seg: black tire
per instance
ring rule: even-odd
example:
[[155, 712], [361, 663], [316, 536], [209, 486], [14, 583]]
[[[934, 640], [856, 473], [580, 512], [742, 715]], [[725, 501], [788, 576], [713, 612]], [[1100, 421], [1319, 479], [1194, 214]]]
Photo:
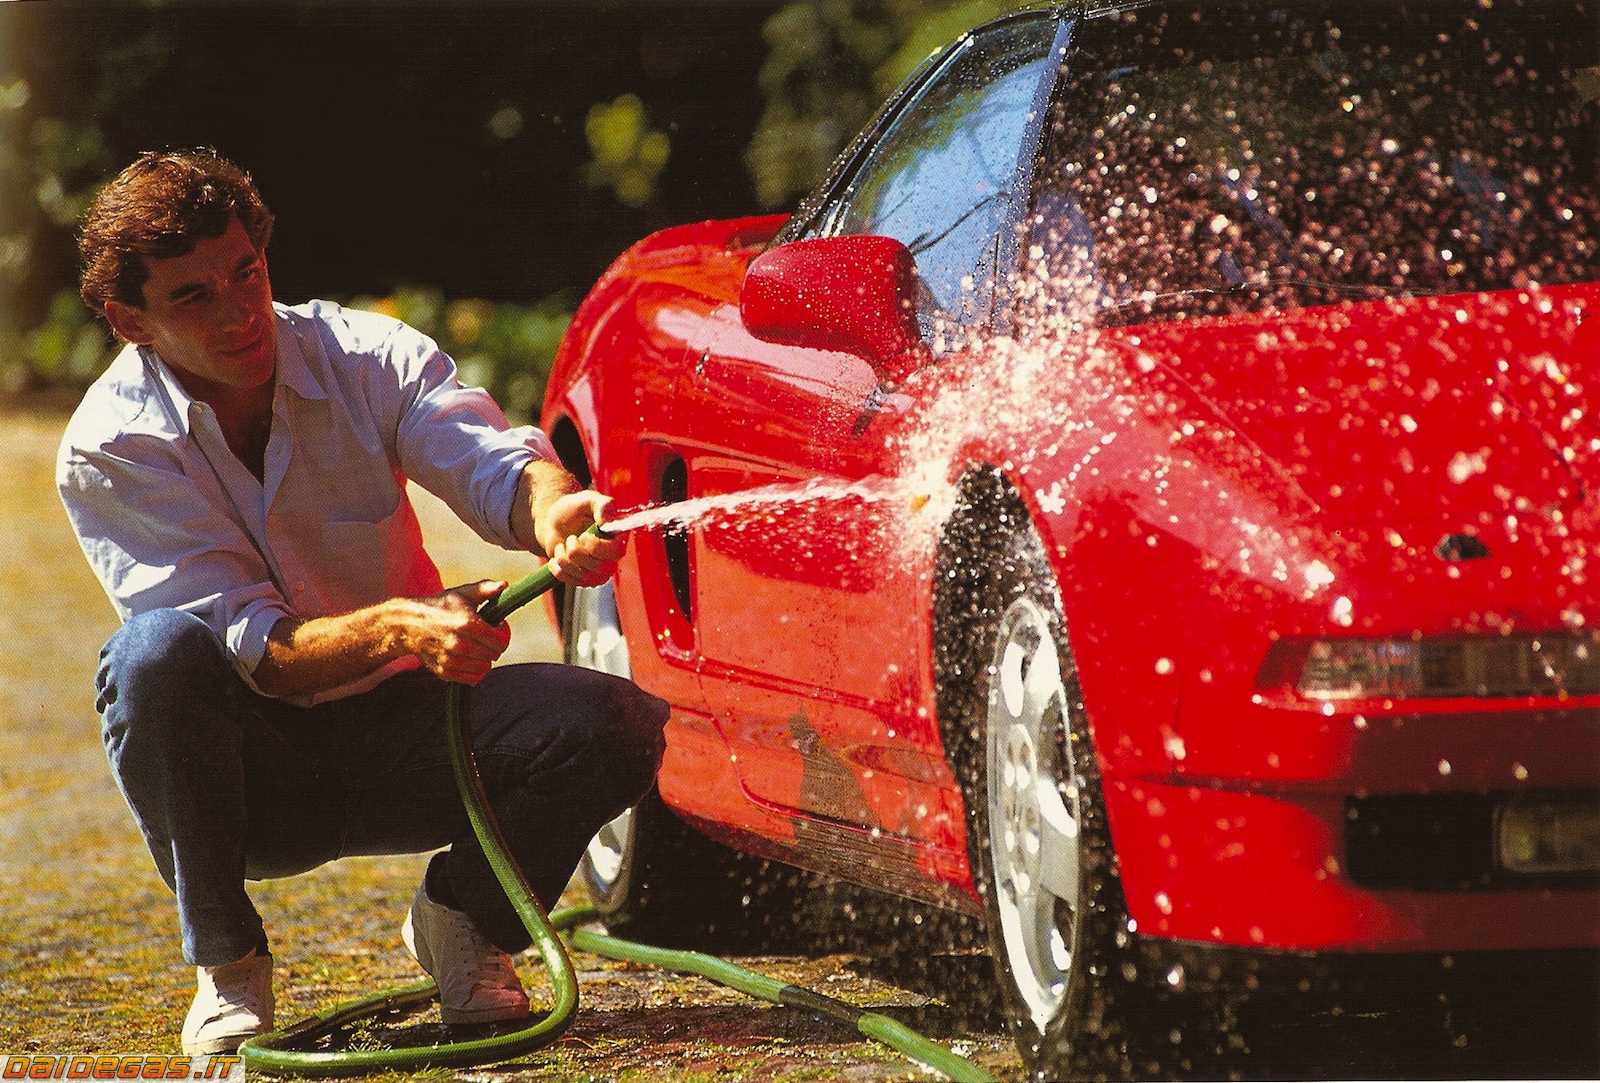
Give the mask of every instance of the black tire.
[[[1126, 910], [1107, 824], [1099, 774], [1056, 581], [1020, 498], [993, 472], [974, 472], [964, 481], [962, 505], [947, 528], [936, 572], [935, 609], [937, 703], [946, 750], [966, 800], [969, 855], [974, 881], [987, 910], [989, 939], [1007, 1022], [1029, 1073], [1036, 1079], [1120, 1078], [1134, 1074], [1125, 1024], [1138, 990], [1124, 977], [1132, 971]], [[1056, 784], [1027, 787], [1030, 780]]]
[[[578, 874], [607, 928], [620, 936], [662, 946], [712, 951], [783, 946], [792, 941], [805, 873], [723, 847], [684, 823], [652, 789], [638, 805], [601, 828], [580, 862]], [[567, 663], [630, 677], [626, 644], [619, 631], [612, 585], [595, 588], [565, 588], [560, 601], [564, 656]]]

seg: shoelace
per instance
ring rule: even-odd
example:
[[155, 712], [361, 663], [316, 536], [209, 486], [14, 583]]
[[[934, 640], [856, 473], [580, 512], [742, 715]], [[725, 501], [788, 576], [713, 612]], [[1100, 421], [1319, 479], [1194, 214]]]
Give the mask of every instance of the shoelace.
[[456, 939], [458, 949], [463, 943], [468, 950], [464, 952], [458, 951], [458, 958], [463, 955], [473, 960], [468, 970], [468, 975], [471, 979], [470, 989], [475, 992], [482, 985], [488, 984], [498, 987], [507, 987], [515, 977], [515, 972], [509, 956], [492, 945], [473, 927], [464, 923], [452, 923], [451, 934]]
[[481, 985], [490, 984], [498, 988], [509, 988], [515, 976], [509, 957], [502, 953], [497, 952], [494, 956], [483, 958], [471, 972], [474, 980], [474, 989]]

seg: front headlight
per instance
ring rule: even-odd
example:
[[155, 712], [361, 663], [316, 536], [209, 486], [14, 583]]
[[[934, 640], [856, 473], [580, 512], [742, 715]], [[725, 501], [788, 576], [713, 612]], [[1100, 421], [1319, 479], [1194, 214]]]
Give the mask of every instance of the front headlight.
[[1312, 699], [1400, 698], [1564, 697], [1600, 694], [1600, 643], [1588, 635], [1558, 634], [1481, 637], [1281, 640], [1274, 644], [1261, 671], [1257, 686], [1264, 689], [1288, 688]]

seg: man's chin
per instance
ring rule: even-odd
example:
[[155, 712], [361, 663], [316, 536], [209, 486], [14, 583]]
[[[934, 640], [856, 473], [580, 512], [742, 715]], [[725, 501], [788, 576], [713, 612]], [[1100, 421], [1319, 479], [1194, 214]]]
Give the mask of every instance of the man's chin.
[[255, 389], [272, 380], [276, 365], [276, 345], [270, 338], [264, 342], [251, 345], [236, 352], [223, 351], [223, 356], [228, 362], [228, 371], [236, 377], [228, 382], [243, 389]]

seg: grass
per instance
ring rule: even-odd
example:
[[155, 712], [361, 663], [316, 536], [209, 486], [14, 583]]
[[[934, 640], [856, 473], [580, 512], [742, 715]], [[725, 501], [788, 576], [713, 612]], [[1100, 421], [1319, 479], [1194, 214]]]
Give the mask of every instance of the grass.
[[[8, 495], [0, 507], [0, 831], [0, 1053], [178, 1052], [178, 1029], [193, 989], [193, 971], [181, 960], [174, 909], [106, 767], [91, 693], [98, 650], [117, 626], [114, 614], [78, 550], [53, 488], [53, 455], [65, 415], [0, 411], [0, 461], [7, 467]], [[559, 1044], [515, 1064], [464, 1074], [474, 1080], [526, 1077], [559, 1081], [681, 1081], [924, 1080], [932, 1076], [889, 1050], [805, 1014], [758, 1003], [702, 980], [622, 965], [578, 952], [583, 1009]], [[423, 870], [425, 857], [347, 859], [309, 874], [250, 887], [274, 943], [280, 1021], [296, 1020], [351, 998], [415, 980], [421, 974], [399, 943], [398, 925]], [[447, 582], [525, 575], [532, 561], [487, 547], [422, 493], [418, 512]], [[867, 1003], [923, 1011], [928, 1000], [856, 974], [852, 956], [816, 960], [781, 957], [753, 964], [782, 978]], [[556, 657], [556, 640], [535, 606], [513, 618], [512, 661]], [[1003, 1035], [992, 1032], [972, 1039], [979, 1061], [1000, 1077], [1016, 1075], [1016, 1057]], [[373, 1074], [374, 1081], [456, 1078], [464, 1073]], [[523, 968], [535, 1001], [543, 976]]]

